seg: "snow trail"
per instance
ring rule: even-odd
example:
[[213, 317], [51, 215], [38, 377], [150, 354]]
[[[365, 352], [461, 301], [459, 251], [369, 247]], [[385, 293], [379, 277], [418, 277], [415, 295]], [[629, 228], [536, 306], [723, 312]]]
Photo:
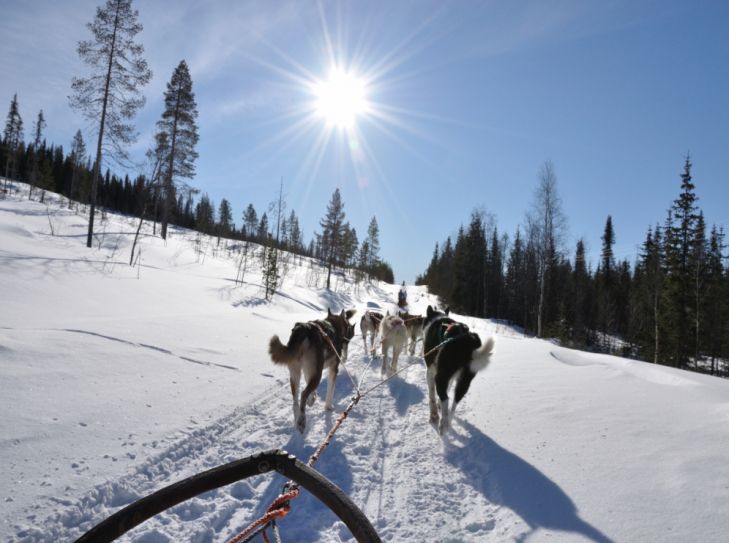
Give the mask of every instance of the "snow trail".
[[[314, 467], [338, 485], [364, 510], [384, 540], [410, 541], [461, 537], [476, 538], [490, 534], [495, 525], [494, 508], [455, 476], [443, 457], [443, 449], [453, 446], [442, 442], [427, 421], [426, 391], [423, 365], [420, 361], [369, 394], [354, 409]], [[306, 461], [355, 392], [350, 380], [341, 369], [335, 394], [335, 412], [322, 412], [326, 378], [319, 387], [317, 404], [311, 409], [306, 433], [303, 437], [293, 428], [288, 381], [283, 376], [256, 397], [204, 427], [185, 429], [183, 438], [145, 444], [141, 463], [130, 473], [100, 485], [74, 503], [60, 503], [55, 514], [39, 524], [43, 527], [19, 530], [11, 540], [38, 543], [75, 538], [119, 508], [170, 483], [214, 467], [265, 450], [281, 448]], [[284, 481], [283, 476], [266, 474], [196, 497], [146, 522], [119, 540], [136, 542], [195, 541], [219, 541], [236, 534], [259, 515], [279, 493]], [[293, 502], [291, 515], [280, 523], [283, 539], [305, 542], [351, 540], [351, 535], [341, 522], [313, 497], [305, 495]], [[360, 342], [353, 341], [347, 366], [356, 380], [364, 373], [363, 390], [377, 383], [381, 376], [369, 367]], [[451, 516], [460, 509], [464, 499], [479, 504], [486, 517], [471, 512], [454, 531]], [[410, 523], [409, 519], [424, 516], [433, 520], [432, 526]], [[405, 364], [415, 360], [406, 356]]]

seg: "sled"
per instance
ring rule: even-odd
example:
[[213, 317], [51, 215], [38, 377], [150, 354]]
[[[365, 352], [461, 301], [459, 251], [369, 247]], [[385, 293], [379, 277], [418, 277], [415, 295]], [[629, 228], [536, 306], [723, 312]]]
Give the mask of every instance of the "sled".
[[284, 451], [276, 449], [264, 452], [220, 466], [172, 484], [127, 506], [101, 522], [78, 539], [75, 543], [106, 543], [114, 540], [150, 518], [190, 498], [220, 487], [257, 475], [273, 471], [280, 473], [305, 489], [317, 498], [341, 519], [359, 543], [381, 543], [379, 536], [366, 516], [342, 490], [318, 472]]

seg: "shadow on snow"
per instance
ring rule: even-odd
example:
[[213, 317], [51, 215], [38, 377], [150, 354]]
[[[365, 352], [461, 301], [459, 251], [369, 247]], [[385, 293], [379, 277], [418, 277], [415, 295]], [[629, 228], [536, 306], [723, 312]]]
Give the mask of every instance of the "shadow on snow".
[[532, 530], [518, 540], [524, 541], [539, 528], [577, 533], [597, 543], [612, 543], [612, 540], [595, 527], [580, 518], [575, 505], [562, 489], [536, 468], [521, 458], [502, 447], [471, 424], [464, 420], [457, 420], [467, 432], [467, 436], [461, 436], [466, 443], [461, 447], [452, 442], [446, 447], [445, 460], [463, 472], [464, 480], [485, 497], [491, 503], [507, 507], [523, 519]]

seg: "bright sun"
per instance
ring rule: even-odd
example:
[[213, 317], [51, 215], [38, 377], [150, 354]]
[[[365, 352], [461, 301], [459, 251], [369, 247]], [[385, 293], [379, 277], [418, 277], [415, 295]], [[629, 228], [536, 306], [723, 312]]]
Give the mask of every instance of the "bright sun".
[[368, 112], [369, 107], [366, 97], [366, 85], [364, 81], [353, 74], [339, 69], [333, 69], [327, 80], [318, 82], [313, 86], [313, 91], [316, 98], [315, 107], [317, 114], [334, 126], [340, 128], [353, 128], [356, 118]]

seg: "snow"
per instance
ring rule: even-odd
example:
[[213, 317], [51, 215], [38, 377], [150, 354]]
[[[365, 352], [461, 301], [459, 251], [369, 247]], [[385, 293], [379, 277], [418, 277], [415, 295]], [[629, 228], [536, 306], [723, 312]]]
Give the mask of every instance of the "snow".
[[[87, 216], [51, 193], [44, 204], [27, 200], [27, 187], [21, 184], [0, 205], [0, 540], [13, 542], [72, 541], [122, 506], [182, 478], [265, 449], [283, 448], [305, 461], [332, 426], [337, 414], [323, 411], [324, 379], [303, 436], [294, 430], [287, 370], [270, 362], [266, 344], [273, 333], [285, 339], [294, 323], [324, 316], [326, 309], [357, 308], [356, 322], [367, 307], [392, 308], [399, 287], [383, 284], [356, 287], [350, 278], [337, 274], [333, 293], [323, 288], [324, 275], [307, 259], [291, 262], [283, 287], [270, 303], [263, 300], [258, 257], [252, 260], [242, 285], [236, 284], [237, 254], [211, 238], [173, 227], [167, 243], [143, 229], [140, 265], [127, 266], [136, 220], [112, 214], [100, 222], [93, 250], [85, 248]], [[491, 365], [474, 379], [471, 390], [457, 410], [451, 434], [442, 438], [428, 422], [427, 390], [422, 360], [403, 354], [399, 366], [416, 363], [359, 402], [315, 467], [358, 503], [385, 541], [494, 542], [725, 541], [729, 528], [729, 381], [615, 357], [574, 351], [528, 337], [495, 322], [463, 317], [481, 336], [496, 335]], [[266, 474], [199, 496], [141, 525], [121, 540], [152, 543], [175, 541], [225, 541], [259, 515], [282, 488], [283, 477]], [[294, 500], [291, 514], [281, 522], [283, 541], [334, 542], [353, 540], [341, 521], [309, 495]], [[348, 369], [365, 389], [380, 381], [379, 362], [365, 356], [359, 331], [350, 348]], [[355, 389], [342, 370], [335, 393], [335, 411], [344, 410]], [[420, 287], [408, 287], [410, 310], [421, 313], [434, 300]]]

